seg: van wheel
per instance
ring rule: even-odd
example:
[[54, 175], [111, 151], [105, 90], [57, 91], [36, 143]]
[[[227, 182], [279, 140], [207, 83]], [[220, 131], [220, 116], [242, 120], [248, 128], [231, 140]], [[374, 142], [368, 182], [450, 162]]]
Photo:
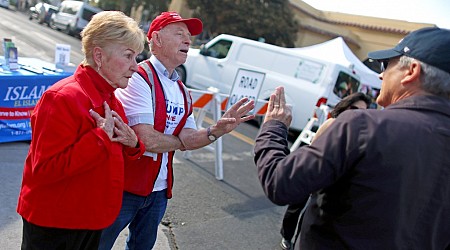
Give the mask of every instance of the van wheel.
[[[265, 115], [257, 115], [254, 119], [256, 122], [258, 127], [259, 127], [263, 124], [264, 118]], [[269, 101], [269, 98], [266, 98], [263, 100], [268, 101]]]
[[255, 120], [259, 128], [262, 124], [264, 119], [264, 116], [259, 116], [259, 115], [255, 117]]
[[179, 76], [181, 81], [186, 84], [186, 71], [184, 67], [183, 66], [179, 66], [174, 70], [176, 70]]
[[67, 26], [64, 31], [64, 33], [65, 33], [72, 36], [72, 32], [70, 26], [71, 25], [67, 25]]
[[49, 23], [50, 28], [57, 30], [58, 30], [54, 22], [54, 20], [50, 20], [50, 25]]

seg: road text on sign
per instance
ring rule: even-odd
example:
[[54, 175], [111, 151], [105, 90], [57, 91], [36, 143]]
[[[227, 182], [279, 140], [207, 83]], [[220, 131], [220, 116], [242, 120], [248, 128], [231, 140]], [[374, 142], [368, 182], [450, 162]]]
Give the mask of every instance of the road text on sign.
[[[227, 110], [238, 101], [246, 96], [249, 100], [253, 100], [256, 102], [258, 98], [264, 80], [265, 74], [260, 72], [253, 71], [244, 69], [239, 69], [236, 75], [227, 104]], [[250, 112], [252, 114], [256, 113], [255, 109]]]

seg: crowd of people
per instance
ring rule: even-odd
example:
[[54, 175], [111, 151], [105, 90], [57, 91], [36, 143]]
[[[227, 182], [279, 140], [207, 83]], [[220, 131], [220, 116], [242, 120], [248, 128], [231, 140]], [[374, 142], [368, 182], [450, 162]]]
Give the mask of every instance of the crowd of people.
[[[145, 35], [134, 20], [119, 11], [104, 11], [95, 15], [81, 34], [84, 59], [73, 75], [56, 83], [45, 92], [35, 108], [31, 118], [32, 140], [25, 163], [17, 210], [23, 219], [22, 249], [111, 249], [121, 231], [128, 226], [126, 249], [153, 249], [157, 236], [157, 229], [165, 213], [174, 182], [173, 161], [175, 151], [197, 149], [213, 143], [218, 138], [236, 129], [238, 125], [255, 117], [248, 114], [256, 105], [245, 97], [235, 103], [209, 128], [196, 129], [191, 98], [175, 69], [186, 61], [192, 37], [203, 32], [203, 22], [197, 18], [182, 18], [177, 12], [163, 12], [153, 20], [146, 36], [152, 56], [137, 65], [136, 56], [143, 51]], [[287, 133], [293, 115], [285, 100], [283, 87], [277, 88], [270, 98], [267, 112], [254, 148], [254, 159], [262, 186], [268, 198], [277, 204], [294, 206], [298, 214], [304, 208], [301, 218], [290, 219], [294, 229], [282, 229], [286, 249], [290, 248], [296, 226], [300, 227], [294, 249], [450, 249], [450, 212], [450, 158], [448, 154], [450, 136], [450, 30], [427, 28], [412, 32], [392, 49], [370, 53], [369, 57], [382, 63], [384, 70], [380, 75], [382, 87], [376, 101], [384, 110], [366, 110], [370, 103], [364, 94], [349, 95], [336, 107], [332, 117], [311, 144], [290, 152], [288, 148]]]

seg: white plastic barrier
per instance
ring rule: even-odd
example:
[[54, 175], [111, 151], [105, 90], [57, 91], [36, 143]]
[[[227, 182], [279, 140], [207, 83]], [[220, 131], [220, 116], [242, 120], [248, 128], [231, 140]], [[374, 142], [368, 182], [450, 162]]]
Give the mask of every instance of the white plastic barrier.
[[290, 153], [294, 151], [301, 146], [302, 142], [303, 143], [310, 145], [315, 135], [315, 132], [311, 130], [314, 126], [318, 126], [318, 119], [314, 117], [312, 117], [305, 126], [296, 140], [293, 144], [290, 149]]
[[[219, 120], [222, 115], [222, 111], [226, 111], [227, 103], [228, 99], [228, 95], [219, 93], [213, 90], [204, 91], [200, 90], [192, 89], [188, 89], [190, 92], [192, 98], [194, 111], [197, 111], [195, 117], [197, 128], [200, 129], [204, 127], [202, 125], [206, 115], [208, 113], [212, 114], [213, 120], [215, 123]], [[215, 153], [215, 177], [219, 180], [223, 180], [222, 140], [221, 136], [212, 144], [204, 148]], [[264, 115], [267, 109], [268, 101], [262, 100], [258, 100], [255, 107], [256, 113], [254, 114], [259, 116]], [[192, 153], [191, 151], [185, 151], [183, 155], [184, 158], [189, 159]]]
[[[197, 113], [195, 117], [197, 128], [199, 129], [203, 128], [203, 122], [207, 113], [213, 114], [213, 122], [217, 122], [222, 115], [222, 111], [226, 111], [228, 95], [219, 93], [213, 89], [206, 91], [193, 89], [189, 89], [193, 102], [193, 106]], [[305, 126], [301, 133], [293, 144], [290, 149], [291, 152], [295, 150], [303, 143], [310, 145], [315, 135], [315, 129], [322, 125], [329, 117], [331, 109], [328, 105], [322, 105], [316, 109], [314, 115]], [[218, 137], [217, 141], [212, 144], [205, 147], [205, 149], [215, 152], [215, 177], [219, 180], [223, 180], [222, 140], [223, 139]], [[257, 100], [255, 107], [255, 116], [264, 116], [267, 110], [268, 104], [268, 100]], [[191, 151], [186, 151], [183, 156], [187, 159], [189, 159], [191, 155]]]
[[326, 105], [322, 105], [318, 108], [316, 108], [314, 115], [308, 122], [302, 130], [300, 134], [296, 140], [291, 147], [290, 150], [292, 152], [298, 148], [302, 145], [302, 143], [309, 145], [310, 145], [316, 133], [313, 129], [314, 128], [318, 129], [317, 128], [321, 126], [329, 117], [329, 112], [330, 114], [331, 108]]

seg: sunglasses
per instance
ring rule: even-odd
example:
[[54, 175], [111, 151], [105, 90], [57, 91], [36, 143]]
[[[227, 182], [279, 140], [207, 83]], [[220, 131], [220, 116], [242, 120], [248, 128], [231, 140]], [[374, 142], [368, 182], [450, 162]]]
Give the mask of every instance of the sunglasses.
[[381, 72], [383, 72], [387, 69], [389, 61], [389, 59], [385, 59], [383, 60], [379, 60]]
[[353, 109], [360, 109], [356, 106], [352, 105], [347, 109], [353, 110], [351, 109], [355, 110]]

